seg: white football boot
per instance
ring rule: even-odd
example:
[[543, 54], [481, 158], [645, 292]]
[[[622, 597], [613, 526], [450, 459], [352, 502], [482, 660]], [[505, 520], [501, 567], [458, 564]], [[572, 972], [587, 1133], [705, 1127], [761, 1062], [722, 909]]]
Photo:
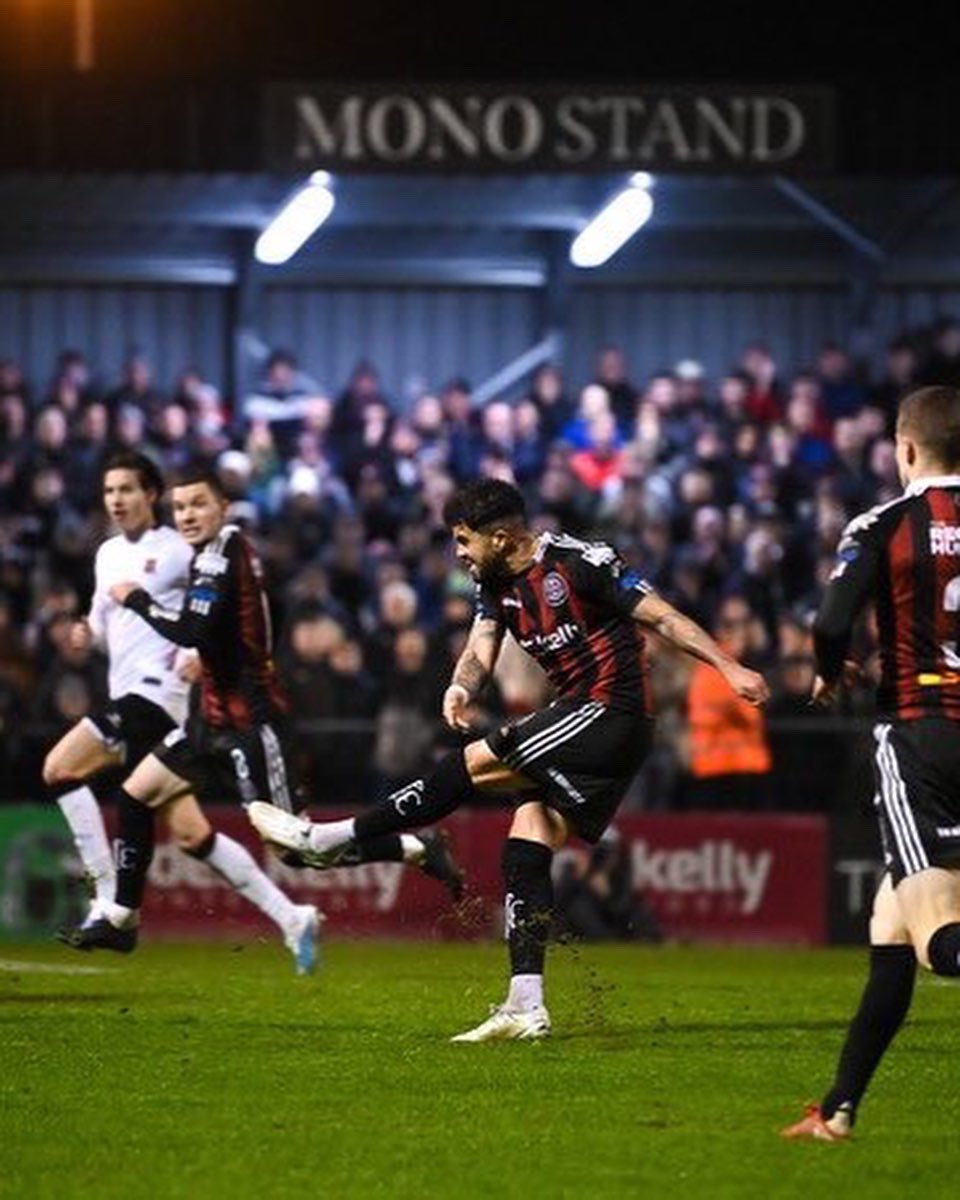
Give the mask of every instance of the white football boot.
[[311, 821], [263, 801], [255, 801], [246, 805], [247, 816], [265, 842], [281, 848], [291, 850], [298, 855], [303, 865], [322, 869], [334, 865], [343, 850], [343, 846], [338, 846], [333, 851], [319, 852], [313, 849], [310, 842]]
[[479, 1025], [450, 1039], [453, 1043], [474, 1043], [505, 1040], [542, 1040], [551, 1034], [551, 1022], [548, 1010], [543, 1005], [529, 1010], [514, 1010], [502, 1005], [493, 1008], [490, 1017]]
[[321, 929], [326, 918], [313, 904], [296, 905], [296, 919], [284, 933], [284, 943], [293, 956], [297, 975], [308, 975], [314, 972], [318, 959], [318, 943]]

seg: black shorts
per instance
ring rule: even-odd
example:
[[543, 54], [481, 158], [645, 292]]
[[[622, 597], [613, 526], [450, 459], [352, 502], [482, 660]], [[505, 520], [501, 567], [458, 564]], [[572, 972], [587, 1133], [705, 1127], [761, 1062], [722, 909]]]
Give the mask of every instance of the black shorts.
[[653, 722], [640, 714], [611, 709], [598, 702], [560, 701], [506, 726], [486, 738], [492, 753], [510, 768], [542, 785], [544, 802], [566, 815], [584, 841], [597, 842], [607, 828], [626, 790], [650, 749]]
[[112, 701], [103, 709], [91, 711], [86, 717], [108, 749], [122, 754], [125, 765], [132, 768], [177, 727], [173, 718], [160, 706], [137, 694], [131, 694]]
[[894, 724], [878, 723], [874, 729], [876, 748], [874, 765], [877, 787], [875, 802], [878, 813], [885, 863], [895, 886], [904, 878], [931, 867], [960, 867], [960, 724], [940, 718], [926, 718], [915, 721]]
[[245, 804], [259, 799], [290, 811], [298, 811], [301, 806], [299, 790], [292, 778], [284, 735], [271, 724], [259, 725], [248, 731], [212, 728], [201, 722], [191, 723], [188, 731], [178, 729], [168, 735], [154, 751], [157, 758], [173, 773], [190, 783], [200, 798], [210, 802], [236, 801]]

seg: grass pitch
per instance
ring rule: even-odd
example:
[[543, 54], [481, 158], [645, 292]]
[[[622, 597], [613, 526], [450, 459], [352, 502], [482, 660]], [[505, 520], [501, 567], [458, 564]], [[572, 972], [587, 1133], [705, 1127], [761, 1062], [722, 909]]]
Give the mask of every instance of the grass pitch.
[[[331, 943], [318, 976], [298, 981], [278, 945], [145, 945], [131, 958], [73, 955], [57, 946], [0, 946], [0, 1194], [21, 1197], [373, 1197], [793, 1197], [855, 1193], [877, 1197], [954, 1195], [960, 1101], [956, 1070], [960, 1041], [960, 989], [924, 977], [919, 984], [912, 1017], [877, 1076], [853, 1142], [840, 1145], [783, 1143], [775, 1131], [825, 1088], [862, 980], [863, 952], [632, 947], [556, 948], [552, 955], [549, 1002], [557, 1035], [549, 1043], [452, 1046], [445, 1039], [480, 1020], [503, 988], [504, 951], [497, 945]], [[59, 968], [97, 968], [97, 974], [60, 974]]]

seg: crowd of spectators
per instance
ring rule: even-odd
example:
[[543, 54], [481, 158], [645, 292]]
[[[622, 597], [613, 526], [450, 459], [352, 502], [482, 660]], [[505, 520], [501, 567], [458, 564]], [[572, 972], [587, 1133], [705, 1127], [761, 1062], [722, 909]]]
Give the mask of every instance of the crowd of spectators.
[[[898, 397], [919, 381], [960, 383], [960, 321], [946, 319], [892, 342], [882, 371], [872, 376], [838, 344], [820, 346], [807, 369], [786, 375], [767, 347], [758, 343], [734, 351], [734, 366], [715, 380], [691, 357], [640, 378], [618, 346], [599, 350], [594, 378], [575, 388], [556, 365], [544, 364], [518, 393], [475, 407], [467, 379], [453, 378], [401, 405], [385, 393], [375, 364], [360, 361], [339, 395], [319, 394], [285, 349], [271, 353], [255, 392], [231, 405], [197, 369], [187, 368], [169, 390], [157, 385], [144, 355], [132, 353], [116, 386], [102, 387], [82, 352], [63, 351], [50, 381], [27, 380], [14, 356], [0, 360], [0, 756], [5, 798], [38, 794], [38, 765], [48, 744], [103, 694], [106, 670], [98, 654], [72, 648], [65, 633], [90, 596], [92, 553], [106, 531], [99, 500], [100, 471], [108, 453], [131, 446], [146, 451], [166, 473], [196, 458], [217, 465], [231, 499], [232, 517], [254, 538], [263, 559], [279, 634], [278, 659], [299, 725], [302, 764], [314, 800], [357, 802], [423, 769], [447, 737], [437, 724], [439, 697], [472, 617], [472, 582], [455, 567], [441, 521], [442, 504], [458, 484], [480, 475], [508, 479], [525, 491], [536, 527], [609, 540], [672, 601], [768, 673], [775, 696], [745, 758], [705, 752], [704, 737], [737, 738], [739, 714], [718, 709], [715, 689], [692, 682], [688, 665], [653, 645], [654, 684], [662, 712], [658, 745], [630, 800], [651, 807], [703, 806], [710, 794], [733, 806], [830, 808], [845, 742], [812, 718], [806, 702], [812, 678], [810, 623], [840, 532], [850, 515], [899, 493], [892, 438]], [[545, 680], [523, 655], [508, 646], [495, 683], [475, 715], [480, 726], [540, 704]], [[746, 785], [710, 789], [710, 761]], [[816, 775], [825, 758], [832, 764], [829, 780]]]

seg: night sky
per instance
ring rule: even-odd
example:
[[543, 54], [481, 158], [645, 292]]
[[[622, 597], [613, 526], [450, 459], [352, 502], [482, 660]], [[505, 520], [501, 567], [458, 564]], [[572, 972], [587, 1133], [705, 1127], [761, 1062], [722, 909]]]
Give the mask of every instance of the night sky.
[[[923, 24], [907, 24], [901, 8], [879, 17], [875, 6], [862, 20], [830, 23], [816, 19], [808, 5], [713, 3], [629, 1], [624, 3], [506, 3], [333, 0], [94, 0], [97, 70], [112, 74], [175, 78], [477, 79], [530, 81], [825, 82], [881, 76], [895, 89], [910, 80], [955, 72], [957, 16]], [[0, 0], [0, 68], [6, 74], [62, 72], [72, 67], [74, 0]]]

